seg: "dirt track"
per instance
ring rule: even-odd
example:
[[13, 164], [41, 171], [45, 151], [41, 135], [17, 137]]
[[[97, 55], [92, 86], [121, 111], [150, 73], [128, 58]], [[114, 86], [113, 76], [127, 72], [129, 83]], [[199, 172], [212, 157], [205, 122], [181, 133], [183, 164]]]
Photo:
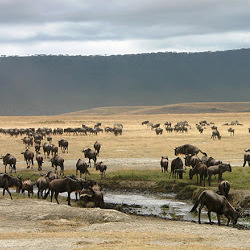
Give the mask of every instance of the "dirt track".
[[196, 223], [164, 220], [155, 218], [150, 218], [127, 215], [114, 210], [86, 209], [71, 207], [66, 205], [51, 203], [47, 201], [40, 201], [32, 199], [18, 199], [12, 200], [5, 198], [0, 200], [1, 219], [0, 226], [0, 249], [19, 249], [23, 248], [34, 249], [79, 249], [83, 248], [96, 249], [169, 249], [200, 249], [206, 247], [206, 249], [250, 249], [249, 231], [222, 226], [204, 224], [200, 225]]

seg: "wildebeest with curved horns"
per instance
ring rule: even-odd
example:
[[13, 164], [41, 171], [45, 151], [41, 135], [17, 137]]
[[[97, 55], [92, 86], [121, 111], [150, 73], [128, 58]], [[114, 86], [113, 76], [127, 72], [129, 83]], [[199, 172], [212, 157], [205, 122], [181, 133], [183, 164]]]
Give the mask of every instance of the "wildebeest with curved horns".
[[189, 154], [193, 155], [194, 154], [198, 154], [200, 152], [206, 156], [208, 155], [204, 152], [203, 152], [198, 148], [197, 147], [190, 144], [185, 144], [182, 146], [177, 147], [174, 149], [176, 157], [179, 154], [183, 154], [187, 155]]
[[213, 212], [217, 213], [218, 225], [220, 225], [220, 215], [224, 214], [227, 218], [228, 220], [227, 224], [228, 226], [231, 219], [233, 223], [234, 226], [237, 222], [237, 220], [240, 215], [235, 209], [228, 201], [225, 197], [217, 194], [211, 190], [206, 190], [201, 193], [190, 212], [195, 212], [199, 204], [200, 204], [199, 210], [198, 219], [199, 224], [201, 224], [200, 218], [202, 207], [206, 206], [208, 210], [208, 216], [210, 224], [212, 224], [211, 217], [211, 212]]

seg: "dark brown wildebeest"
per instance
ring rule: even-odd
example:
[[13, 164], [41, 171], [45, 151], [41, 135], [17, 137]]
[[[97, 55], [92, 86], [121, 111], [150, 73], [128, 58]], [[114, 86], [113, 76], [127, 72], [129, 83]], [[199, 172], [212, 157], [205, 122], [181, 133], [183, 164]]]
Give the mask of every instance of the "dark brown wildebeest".
[[213, 166], [216, 165], [222, 164], [222, 161], [212, 158], [214, 157], [209, 157], [206, 162], [207, 167]]
[[213, 140], [217, 138], [220, 140], [221, 138], [221, 136], [218, 130], [213, 130], [215, 131], [212, 131], [211, 139], [213, 139]]
[[68, 205], [71, 206], [70, 201], [70, 194], [75, 191], [82, 190], [84, 182], [84, 181], [78, 178], [75, 180], [72, 178], [67, 177], [63, 179], [55, 179], [50, 182], [49, 183], [49, 189], [44, 198], [46, 198], [48, 195], [50, 191], [51, 193], [51, 203], [53, 198], [54, 192], [55, 194], [55, 198], [58, 204], [59, 204], [58, 197], [59, 193], [67, 192], [68, 194], [68, 199], [67, 197], [68, 203]]
[[23, 143], [24, 145], [25, 143], [25, 148], [31, 146], [33, 146], [33, 137], [25, 137], [22, 139]]
[[94, 144], [94, 148], [97, 153], [97, 156], [99, 156], [100, 148], [101, 148], [101, 144], [100, 143], [96, 141]]
[[76, 164], [76, 177], [78, 174], [78, 170], [80, 173], [80, 179], [82, 176], [82, 174], [85, 174], [85, 179], [86, 181], [86, 176], [87, 174], [91, 175], [90, 174], [88, 170], [89, 165], [83, 160], [82, 159], [78, 159], [77, 163]]
[[1, 157], [0, 159], [3, 159], [3, 164], [5, 167], [5, 174], [6, 172], [6, 166], [9, 165], [9, 171], [11, 174], [13, 169], [14, 170], [16, 174], [16, 158], [12, 155], [8, 153], [6, 155]]
[[211, 184], [211, 177], [212, 175], [216, 175], [218, 174], [219, 176], [218, 181], [221, 181], [222, 179], [222, 174], [227, 171], [232, 172], [232, 168], [231, 168], [230, 164], [222, 164], [224, 163], [217, 165], [208, 167], [208, 177], [209, 187]]
[[142, 125], [147, 124], [150, 122], [147, 120], [145, 121], [144, 122], [143, 120]]
[[36, 156], [36, 160], [38, 165], [38, 171], [41, 171], [42, 169], [42, 164], [44, 163], [42, 154], [39, 152], [38, 152]]
[[[29, 167], [31, 166], [32, 170], [34, 165], [33, 159], [34, 161], [34, 153], [28, 149], [25, 149], [27, 150], [21, 153], [22, 155], [23, 153], [24, 157], [25, 162], [26, 160], [27, 168], [31, 168]], [[31, 165], [32, 164], [32, 167]]]
[[[176, 157], [178, 158], [173, 159], [171, 163], [171, 170], [169, 178], [170, 178], [172, 174], [172, 178], [174, 175], [175, 179], [176, 177], [177, 172], [178, 172], [180, 180], [181, 179], [183, 178], [183, 171], [184, 173], [183, 168], [183, 163], [180, 157]], [[182, 170], [182, 171], [175, 171], [177, 170]]]
[[218, 188], [219, 190], [219, 194], [221, 194], [225, 196], [227, 198], [228, 198], [228, 194], [230, 189], [230, 183], [228, 181], [224, 180], [219, 184]]
[[206, 156], [208, 155], [204, 152], [203, 152], [198, 148], [197, 147], [190, 144], [185, 144], [185, 145], [177, 147], [173, 150], [175, 150], [175, 155], [177, 156], [179, 154], [183, 154], [185, 155], [192, 154], [190, 155], [197, 154], [200, 152]]
[[58, 147], [56, 145], [52, 144], [51, 147], [51, 154], [53, 158], [57, 153], [58, 155]]
[[173, 132], [173, 128], [171, 127], [166, 127], [166, 132], [171, 133]]
[[99, 170], [101, 175], [101, 179], [104, 177], [106, 177], [106, 173], [107, 167], [105, 164], [104, 165], [102, 161], [100, 162], [99, 162], [95, 164], [96, 170]]
[[45, 176], [43, 176], [39, 178], [36, 183], [38, 189], [37, 196], [39, 200], [40, 196], [43, 198], [43, 192], [47, 192], [46, 191], [49, 187], [49, 179]]
[[48, 159], [51, 151], [51, 145], [49, 143], [45, 142], [43, 145], [44, 157], [46, 152], [47, 153], [47, 157]]
[[53, 137], [49, 136], [48, 135], [47, 140], [49, 143], [50, 145], [52, 142], [52, 138]]
[[200, 203], [198, 218], [199, 225], [200, 224], [201, 224], [200, 218], [202, 207], [206, 206], [208, 210], [208, 216], [210, 224], [212, 224], [211, 217], [211, 212], [215, 212], [217, 214], [218, 224], [219, 226], [220, 224], [220, 215], [224, 214], [227, 218], [228, 220], [227, 224], [228, 226], [231, 219], [234, 225], [237, 223], [237, 220], [240, 215], [228, 201], [225, 197], [217, 194], [211, 190], [206, 190], [201, 193], [190, 212], [194, 212]]
[[40, 150], [41, 146], [39, 145], [35, 145], [35, 151], [36, 153], [40, 152]]
[[161, 167], [161, 169], [162, 173], [167, 172], [168, 172], [168, 166], [169, 162], [168, 161], [168, 157], [166, 157], [162, 156], [161, 159], [160, 163]]
[[0, 188], [3, 188], [3, 196], [5, 195], [5, 191], [7, 191], [11, 198], [12, 199], [13, 199], [10, 190], [9, 192], [9, 187], [16, 187], [16, 192], [19, 194], [22, 188], [22, 182], [21, 177], [17, 177], [17, 178], [5, 173], [4, 174], [0, 174]]
[[167, 127], [171, 127], [172, 123], [170, 122], [166, 122], [163, 124]]
[[202, 184], [202, 180], [204, 180], [204, 187], [205, 185], [205, 180], [207, 177], [208, 173], [208, 169], [205, 163], [201, 162], [200, 162], [192, 169], [190, 169], [189, 174], [190, 179], [192, 179], [194, 175], [197, 175], [197, 186], [198, 184], [198, 174], [200, 177], [200, 187]]
[[52, 163], [52, 167], [55, 167], [55, 173], [58, 174], [58, 170], [57, 168], [59, 165], [60, 169], [60, 175], [62, 174], [64, 177], [64, 159], [61, 157], [57, 155], [53, 157], [50, 161]]
[[63, 139], [61, 139], [58, 143], [59, 147], [61, 147], [62, 153], [65, 153], [66, 149], [68, 154], [68, 141]]
[[185, 166], [192, 166], [194, 168], [198, 162], [201, 162], [201, 159], [195, 154], [191, 154], [193, 155], [187, 155], [184, 157], [185, 161]]
[[84, 154], [85, 158], [88, 158], [89, 160], [90, 167], [91, 167], [91, 163], [90, 160], [92, 159], [94, 162], [95, 165], [97, 158], [97, 153], [93, 150], [89, 148], [85, 149], [87, 150], [82, 150], [82, 151]]
[[230, 134], [231, 135], [235, 136], [234, 135], [235, 130], [232, 128], [229, 128], [228, 131]]
[[248, 166], [250, 166], [250, 152], [245, 150], [246, 153], [244, 153], [244, 160], [243, 167], [245, 167], [246, 163], [247, 162], [248, 162]]
[[156, 135], [159, 135], [163, 133], [163, 129], [158, 127], [158, 128], [155, 129]]
[[115, 126], [112, 130], [112, 131], [116, 137], [118, 134], [122, 135], [122, 128], [116, 127]]
[[25, 193], [23, 192], [28, 191], [28, 196], [30, 199], [30, 195], [31, 193], [33, 198], [33, 188], [36, 183], [31, 181], [32, 180], [28, 179], [24, 181], [23, 180], [22, 187], [22, 193]]

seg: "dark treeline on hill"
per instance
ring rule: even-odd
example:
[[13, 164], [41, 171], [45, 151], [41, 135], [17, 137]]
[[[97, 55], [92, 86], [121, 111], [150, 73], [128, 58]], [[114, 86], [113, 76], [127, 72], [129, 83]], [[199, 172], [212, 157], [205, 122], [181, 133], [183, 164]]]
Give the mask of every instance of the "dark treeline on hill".
[[160, 53], [129, 55], [105, 56], [66, 56], [40, 55], [25, 57], [0, 57], [0, 106], [1, 104], [0, 115], [50, 115], [103, 106], [114, 106], [159, 105], [188, 102], [245, 102], [250, 101], [250, 49], [242, 49], [221, 52], [183, 53]]

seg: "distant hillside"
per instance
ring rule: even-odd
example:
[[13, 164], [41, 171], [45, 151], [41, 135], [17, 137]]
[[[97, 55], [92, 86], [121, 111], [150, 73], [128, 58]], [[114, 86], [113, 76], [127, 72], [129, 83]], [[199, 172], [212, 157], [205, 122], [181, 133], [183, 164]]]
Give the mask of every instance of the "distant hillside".
[[[51, 115], [89, 109], [97, 107], [122, 106], [129, 106], [133, 113], [139, 112], [133, 106], [156, 106], [174, 103], [215, 102], [250, 102], [250, 48], [232, 51], [193, 53], [158, 53], [133, 55], [101, 56], [47, 56], [43, 55], [26, 57], [0, 57], [0, 115]], [[169, 106], [161, 106], [157, 112], [189, 112], [185, 107]], [[106, 112], [115, 112], [113, 107], [113, 111], [109, 108]], [[219, 107], [218, 113], [223, 111]]]
[[159, 106], [127, 106], [107, 107], [103, 107], [95, 108], [73, 112], [62, 114], [63, 115], [122, 115], [134, 115], [157, 114], [175, 114], [198, 113], [219, 113], [242, 112], [250, 112], [250, 102], [202, 102], [198, 103], [188, 103], [174, 104]]

